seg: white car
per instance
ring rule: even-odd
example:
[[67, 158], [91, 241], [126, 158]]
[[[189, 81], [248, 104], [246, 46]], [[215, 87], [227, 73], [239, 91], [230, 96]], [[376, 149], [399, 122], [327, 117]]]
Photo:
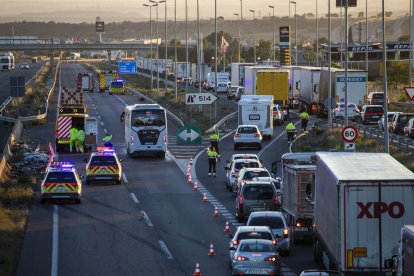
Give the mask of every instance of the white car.
[[[384, 114], [378, 122], [378, 126], [380, 130], [384, 130]], [[386, 113], [388, 114], [388, 125], [391, 121], [391, 120], [395, 114], [399, 113], [401, 112], [390, 112]]]
[[243, 184], [249, 181], [271, 181], [274, 185], [278, 194], [280, 195], [282, 190], [281, 187], [281, 179], [279, 178], [272, 178], [271, 174], [270, 173], [267, 169], [263, 167], [259, 168], [250, 168], [246, 167], [241, 169], [238, 173], [237, 177], [233, 183], [232, 184], [231, 190], [235, 192], [237, 192]]
[[229, 89], [228, 83], [224, 82], [218, 82], [217, 85], [217, 93], [227, 93]]
[[236, 132], [234, 136], [234, 150], [238, 150], [240, 146], [252, 146], [257, 147], [260, 151], [262, 147], [262, 141], [263, 137], [257, 125], [239, 125]]
[[238, 159], [231, 163], [229, 167], [225, 166], [225, 170], [227, 170], [226, 177], [226, 188], [230, 190], [231, 192], [232, 188], [232, 184], [235, 180], [240, 170], [245, 167], [252, 168], [261, 168], [262, 166], [261, 162], [259, 160], [255, 159]]
[[[345, 103], [341, 102], [342, 103], [337, 103], [335, 108], [333, 112], [335, 120], [339, 118], [342, 118], [342, 120], [345, 116]], [[357, 105], [354, 103], [348, 103], [348, 118], [351, 119], [355, 119], [356, 116], [359, 111]]]

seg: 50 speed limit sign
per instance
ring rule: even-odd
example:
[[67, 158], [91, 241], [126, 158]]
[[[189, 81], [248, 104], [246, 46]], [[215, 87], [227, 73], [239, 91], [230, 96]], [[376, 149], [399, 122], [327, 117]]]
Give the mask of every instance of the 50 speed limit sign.
[[343, 128], [342, 133], [342, 137], [345, 142], [353, 142], [357, 139], [358, 135], [358, 132], [356, 128], [352, 126], [347, 126]]

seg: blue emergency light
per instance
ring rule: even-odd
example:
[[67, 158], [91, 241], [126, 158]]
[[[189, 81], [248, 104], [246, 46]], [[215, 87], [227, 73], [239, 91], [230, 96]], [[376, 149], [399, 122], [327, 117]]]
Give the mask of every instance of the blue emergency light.
[[101, 153], [106, 153], [111, 154], [115, 152], [115, 148], [114, 150], [113, 147], [98, 146], [97, 149], [98, 152]]
[[70, 162], [51, 162], [50, 167], [53, 168], [57, 168], [67, 171], [71, 171], [74, 167], [74, 165]]

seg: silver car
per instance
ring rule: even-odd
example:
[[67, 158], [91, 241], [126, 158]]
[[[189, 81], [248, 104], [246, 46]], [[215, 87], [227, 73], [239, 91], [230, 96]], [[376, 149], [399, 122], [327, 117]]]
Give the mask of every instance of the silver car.
[[289, 227], [286, 221], [284, 216], [282, 212], [276, 211], [266, 211], [262, 212], [252, 212], [249, 217], [246, 226], [268, 226], [272, 231], [274, 235], [277, 239], [277, 247], [280, 253], [284, 253], [285, 256], [289, 255], [292, 247], [293, 242], [292, 235], [292, 231]]
[[234, 136], [234, 150], [238, 150], [241, 146], [250, 146], [256, 147], [260, 150], [262, 147], [262, 140], [263, 138], [258, 126], [254, 125], [239, 125], [236, 132]]
[[251, 168], [258, 168], [262, 167], [262, 165], [259, 160], [253, 159], [236, 159], [235, 161], [230, 164], [230, 166], [226, 166], [224, 170], [227, 170], [226, 177], [226, 187], [232, 192], [233, 188], [232, 184], [235, 180], [238, 174], [238, 173], [241, 169], [246, 167]]
[[247, 239], [241, 241], [235, 252], [231, 261], [231, 265], [232, 275], [258, 274], [263, 275], [280, 275], [281, 264], [280, 263], [280, 257], [278, 253], [273, 245], [272, 241], [268, 240], [258, 239]]
[[[239, 222], [241, 222], [253, 212], [262, 211], [275, 211], [280, 209], [279, 196], [274, 185], [269, 181], [249, 181], [244, 184], [240, 189], [237, 194], [236, 201], [236, 216]], [[260, 225], [258, 224], [254, 226], [268, 226], [266, 225]]]

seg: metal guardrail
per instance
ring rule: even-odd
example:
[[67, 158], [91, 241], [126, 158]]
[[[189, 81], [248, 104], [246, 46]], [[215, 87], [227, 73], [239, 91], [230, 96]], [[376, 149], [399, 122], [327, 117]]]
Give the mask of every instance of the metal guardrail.
[[214, 132], [216, 128], [218, 128], [222, 125], [229, 120], [235, 119], [233, 118], [238, 116], [238, 111], [237, 111], [228, 115], [223, 118], [209, 129], [205, 132], [208, 133], [210, 133]]

